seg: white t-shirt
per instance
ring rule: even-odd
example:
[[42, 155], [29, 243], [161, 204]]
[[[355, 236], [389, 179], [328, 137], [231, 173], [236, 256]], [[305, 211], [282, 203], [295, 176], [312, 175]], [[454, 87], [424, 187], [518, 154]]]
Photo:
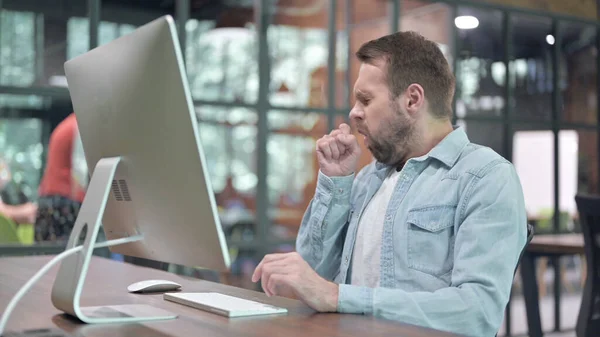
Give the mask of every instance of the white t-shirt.
[[361, 286], [371, 287], [373, 288], [379, 286], [380, 276], [380, 259], [382, 240], [382, 235], [384, 224], [384, 220], [388, 204], [397, 182], [400, 175], [400, 171], [392, 170], [370, 201], [363, 213], [359, 222], [355, 244], [353, 251], [351, 284]]

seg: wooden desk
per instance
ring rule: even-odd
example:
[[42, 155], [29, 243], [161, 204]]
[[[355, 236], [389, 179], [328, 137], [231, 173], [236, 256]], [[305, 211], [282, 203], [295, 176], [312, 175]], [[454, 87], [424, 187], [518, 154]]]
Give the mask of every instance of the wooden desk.
[[535, 235], [529, 245], [527, 250], [534, 253], [566, 255], [575, 254], [585, 254], [584, 247], [584, 239], [582, 234], [559, 234], [555, 235], [547, 234], [542, 235]]
[[[139, 303], [152, 305], [171, 311], [180, 315], [177, 319], [137, 324], [93, 325], [83, 324], [58, 311], [51, 303], [50, 295], [57, 270], [56, 266], [39, 281], [19, 303], [8, 322], [7, 331], [40, 328], [60, 328], [65, 331], [82, 336], [142, 336], [149, 337], [188, 336], [363, 336], [375, 334], [379, 336], [427, 337], [443, 337], [455, 335], [360, 315], [336, 314], [324, 314], [316, 313], [299, 301], [282, 298], [269, 298], [262, 293], [233, 287], [201, 280], [182, 277], [162, 271], [114, 261], [97, 257], [93, 257], [82, 297], [82, 305], [99, 305]], [[215, 291], [244, 298], [258, 300], [287, 308], [290, 312], [286, 315], [231, 319], [163, 300], [160, 294], [148, 295], [132, 294], [125, 291], [128, 284], [144, 279], [169, 279], [182, 284], [182, 291], [189, 292]], [[0, 308], [4, 309], [14, 294], [50, 257], [20, 257], [0, 258]]]
[[[584, 239], [582, 234], [547, 234], [543, 235], [535, 235], [523, 255], [520, 269], [523, 285], [523, 291], [526, 309], [528, 326], [528, 332], [531, 337], [542, 337], [543, 335], [539, 310], [539, 298], [535, 259], [540, 256], [547, 256], [556, 258], [565, 255], [581, 255], [585, 254], [584, 245]], [[556, 285], [560, 283], [555, 281], [555, 330], [558, 331], [560, 327], [560, 288]], [[560, 278], [559, 272], [555, 280]]]

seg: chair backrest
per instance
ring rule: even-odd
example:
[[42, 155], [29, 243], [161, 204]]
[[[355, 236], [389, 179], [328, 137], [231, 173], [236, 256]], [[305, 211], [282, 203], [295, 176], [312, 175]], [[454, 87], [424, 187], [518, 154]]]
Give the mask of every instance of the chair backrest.
[[530, 224], [527, 224], [527, 239], [525, 244], [521, 251], [513, 274], [513, 279], [516, 274], [517, 270], [519, 266], [523, 256], [529, 244], [533, 238], [534, 234], [534, 226]]
[[[526, 243], [521, 252], [518, 260], [517, 267], [518, 267], [523, 256], [529, 244], [533, 238], [534, 234], [534, 226], [530, 224], [527, 224], [527, 238]], [[516, 270], [517, 268], [515, 268], [515, 272], [516, 274]]]
[[13, 243], [19, 243], [20, 241], [16, 228], [16, 226], [12, 220], [0, 214], [0, 244]]
[[587, 277], [583, 292], [581, 306], [576, 329], [577, 331], [577, 336], [596, 336], [600, 335], [600, 305], [596, 304], [600, 302], [600, 196], [583, 195], [579, 194], [575, 198], [579, 214], [579, 218], [584, 240], [587, 269]]
[[[515, 267], [513, 275], [513, 280], [515, 276], [523, 256], [526, 250], [534, 235], [534, 226], [530, 224], [527, 224], [527, 239], [525, 244], [523, 248], [520, 253], [517, 263]], [[507, 308], [505, 309], [508, 309], [508, 305], [507, 303]], [[508, 310], [506, 313], [509, 314]], [[510, 295], [512, 296], [512, 292]]]

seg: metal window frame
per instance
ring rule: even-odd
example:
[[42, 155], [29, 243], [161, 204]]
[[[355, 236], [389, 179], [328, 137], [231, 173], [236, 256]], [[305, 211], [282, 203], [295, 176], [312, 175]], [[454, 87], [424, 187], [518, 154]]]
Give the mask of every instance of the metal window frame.
[[335, 123], [336, 113], [336, 58], [337, 30], [336, 23], [337, 4], [338, 0], [330, 0], [327, 13], [328, 17], [327, 27], [328, 43], [327, 74], [328, 72], [327, 81], [327, 89], [328, 87], [327, 96], [327, 126], [329, 132], [336, 127]]
[[258, 234], [258, 238], [254, 243], [258, 244], [256, 248], [259, 255], [263, 255], [268, 252], [266, 246], [267, 241], [269, 241], [268, 234], [271, 225], [268, 213], [269, 204], [267, 179], [268, 175], [268, 164], [267, 149], [269, 128], [268, 127], [268, 118], [267, 114], [270, 108], [269, 99], [269, 91], [271, 70], [269, 49], [267, 35], [268, 29], [271, 19], [271, 12], [268, 10], [269, 6], [268, 0], [255, 1], [255, 22], [258, 35], [258, 57], [259, 79], [259, 90], [256, 110], [258, 114], [257, 131], [257, 181], [256, 198], [257, 202], [256, 217], [256, 225]]
[[87, 10], [89, 29], [89, 46], [88, 50], [94, 49], [98, 46], [99, 42], [99, 28], [101, 17], [100, 19], [101, 13], [101, 0], [87, 0]]

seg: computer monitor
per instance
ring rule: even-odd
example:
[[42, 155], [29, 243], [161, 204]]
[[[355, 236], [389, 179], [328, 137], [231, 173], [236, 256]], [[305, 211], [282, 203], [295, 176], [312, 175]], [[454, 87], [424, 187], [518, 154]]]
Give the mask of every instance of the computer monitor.
[[78, 244], [80, 235], [85, 235], [83, 252], [66, 258], [62, 263], [51, 293], [55, 307], [88, 323], [121, 322], [173, 318], [173, 314], [152, 307], [135, 305], [90, 307], [80, 307], [80, 296], [96, 238], [101, 224], [108, 240], [143, 235], [142, 240], [111, 247], [111, 251], [126, 255], [190, 266], [198, 266], [217, 271], [229, 270], [230, 262], [225, 236], [221, 226], [201, 144], [194, 109], [174, 21], [171, 16], [164, 16], [140, 27], [131, 33], [65, 62], [65, 72], [88, 167], [93, 170], [86, 195], [67, 245], [68, 249]]

